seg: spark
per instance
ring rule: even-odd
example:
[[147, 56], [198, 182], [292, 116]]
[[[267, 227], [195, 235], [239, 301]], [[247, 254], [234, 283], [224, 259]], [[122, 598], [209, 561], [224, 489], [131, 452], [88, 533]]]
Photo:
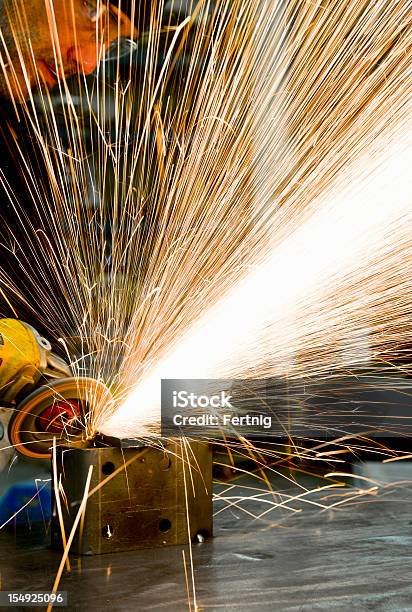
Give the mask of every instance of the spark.
[[[412, 144], [408, 135], [405, 142], [397, 135], [395, 143], [382, 159], [375, 160], [375, 169], [368, 159], [360, 164], [367, 176], [360, 170], [361, 179], [339, 193], [326, 194], [326, 202], [314, 206], [316, 212], [291, 236], [272, 253], [269, 258], [240, 283], [185, 334], [169, 356], [160, 362], [116, 413], [101, 426], [101, 430], [122, 437], [136, 436], [144, 432], [144, 425], [160, 421], [160, 379], [228, 378], [251, 375], [265, 368], [271, 375], [284, 376], [294, 367], [290, 362], [307, 342], [306, 334], [310, 333], [312, 342], [316, 341], [316, 334], [320, 334], [323, 341], [333, 346], [342, 331], [340, 317], [357, 317], [365, 327], [369, 321], [363, 309], [360, 316], [356, 311], [360, 300], [370, 307], [386, 286], [385, 269], [382, 273], [382, 253], [386, 258], [385, 267], [399, 256], [404, 266], [412, 255], [408, 250], [412, 216], [412, 178], [409, 171], [412, 163]], [[305, 320], [305, 314], [312, 305], [320, 306], [332, 287], [335, 303], [328, 308], [326, 320], [320, 316], [313, 320]], [[363, 284], [356, 299], [342, 313], [342, 304], [348, 301], [347, 278], [354, 284], [365, 272], [372, 282]], [[359, 365], [362, 358], [355, 349], [349, 367]], [[409, 284], [408, 295], [412, 299], [412, 288]], [[387, 307], [383, 304], [379, 314]], [[346, 170], [345, 179], [351, 175]], [[321, 364], [319, 359], [316, 364], [319, 369]]]

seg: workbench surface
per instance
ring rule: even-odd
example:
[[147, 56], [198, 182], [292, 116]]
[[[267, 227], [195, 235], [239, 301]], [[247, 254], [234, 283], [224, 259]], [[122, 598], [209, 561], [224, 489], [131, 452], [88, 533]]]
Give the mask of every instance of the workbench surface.
[[[197, 605], [201, 610], [278, 611], [286, 612], [313, 610], [381, 610], [398, 612], [412, 610], [412, 484], [389, 485], [377, 494], [353, 500], [325, 512], [320, 506], [294, 501], [275, 509], [267, 501], [285, 501], [288, 497], [263, 495], [256, 502], [250, 497], [258, 492], [249, 486], [231, 488], [230, 484], [217, 486], [217, 493], [226, 497], [246, 496], [244, 502], [234, 499], [215, 502], [215, 512], [232, 501], [237, 504], [215, 516], [215, 538], [204, 543], [192, 545]], [[70, 610], [108, 610], [112, 611], [159, 610], [174, 611], [188, 609], [182, 547], [170, 547], [162, 549], [77, 558], [72, 558], [72, 571], [64, 574], [60, 588], [68, 592]], [[44, 532], [17, 536], [11, 531], [0, 533], [1, 590], [50, 590], [60, 559], [59, 553], [46, 548]], [[306, 497], [310, 502], [330, 504], [352, 496], [355, 490], [347, 489], [343, 492], [331, 491], [313, 492]], [[272, 508], [262, 520], [255, 520], [240, 507], [256, 514]], [[292, 489], [284, 492], [290, 495], [302, 493], [304, 490]], [[292, 508], [303, 511], [293, 512], [287, 507]]]

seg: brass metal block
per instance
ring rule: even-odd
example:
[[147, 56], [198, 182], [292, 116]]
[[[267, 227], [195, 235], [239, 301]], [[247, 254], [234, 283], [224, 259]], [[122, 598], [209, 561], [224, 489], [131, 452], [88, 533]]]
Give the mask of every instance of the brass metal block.
[[[90, 467], [93, 466], [89, 491], [94, 493], [89, 497], [84, 517], [77, 530], [70, 551], [79, 554], [96, 554], [173, 545], [183, 545], [192, 540], [205, 538], [212, 535], [212, 453], [210, 445], [204, 442], [185, 442], [175, 439], [163, 442], [163, 448], [159, 448], [159, 441], [153, 446], [90, 448], [85, 449], [60, 447], [57, 452], [57, 476], [63, 487], [66, 499], [61, 495], [61, 502], [65, 532], [68, 537], [81, 504]], [[61, 530], [54, 500], [53, 501], [52, 528], [52, 547], [62, 548]]]

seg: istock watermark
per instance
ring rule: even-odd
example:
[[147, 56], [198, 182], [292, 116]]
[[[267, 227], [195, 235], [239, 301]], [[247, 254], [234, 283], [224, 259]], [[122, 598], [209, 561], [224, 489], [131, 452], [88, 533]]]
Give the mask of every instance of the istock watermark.
[[189, 407], [194, 408], [234, 408], [230, 402], [232, 395], [227, 395], [225, 391], [221, 391], [219, 394], [211, 395], [199, 395], [183, 390], [181, 391], [172, 391], [173, 403], [173, 408], [185, 408]]
[[301, 381], [290, 381], [271, 379], [166, 379], [161, 382], [161, 433], [167, 437], [186, 436], [190, 437], [213, 438], [236, 436], [286, 438], [290, 436], [322, 439], [335, 438], [344, 430], [346, 434], [360, 435], [367, 431], [374, 437], [397, 437], [401, 423], [402, 431], [412, 433], [411, 406], [412, 386], [406, 401], [403, 386], [398, 393], [396, 386], [378, 388], [375, 379], [369, 380], [343, 376], [332, 381], [319, 380], [306, 378]]
[[177, 427], [196, 427], [239, 428], [250, 427], [268, 429], [272, 426], [272, 417], [269, 415], [256, 415], [248, 414], [244, 415], [224, 414], [215, 415], [211, 414], [189, 415], [185, 415], [178, 413], [173, 416], [173, 424]]
[[259, 401], [255, 393], [252, 403], [245, 401], [250, 391], [250, 381], [245, 385], [230, 379], [218, 380], [162, 380], [162, 434], [167, 436], [174, 435], [182, 435], [202, 437], [216, 437], [220, 435], [250, 435], [270, 430], [272, 426], [272, 414], [258, 410]]

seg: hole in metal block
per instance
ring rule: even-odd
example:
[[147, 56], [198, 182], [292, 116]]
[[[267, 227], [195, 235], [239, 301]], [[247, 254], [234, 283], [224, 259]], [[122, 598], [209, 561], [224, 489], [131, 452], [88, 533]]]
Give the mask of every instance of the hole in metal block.
[[203, 529], [197, 532], [192, 541], [195, 543], [203, 543], [210, 535], [210, 534], [207, 530], [203, 530]]
[[108, 475], [112, 474], [113, 473], [115, 469], [115, 464], [110, 461], [103, 463], [102, 470], [103, 474]]
[[102, 535], [105, 539], [109, 539], [113, 536], [114, 530], [113, 532], [113, 527], [110, 525], [108, 524], [104, 526], [102, 530]]
[[169, 456], [167, 455], [166, 455], [161, 459], [160, 464], [160, 468], [162, 471], [166, 471], [170, 469], [171, 465], [171, 460]]
[[164, 518], [166, 519], [162, 519], [159, 523], [159, 530], [164, 533], [170, 530], [172, 525], [170, 521], [171, 520]]

